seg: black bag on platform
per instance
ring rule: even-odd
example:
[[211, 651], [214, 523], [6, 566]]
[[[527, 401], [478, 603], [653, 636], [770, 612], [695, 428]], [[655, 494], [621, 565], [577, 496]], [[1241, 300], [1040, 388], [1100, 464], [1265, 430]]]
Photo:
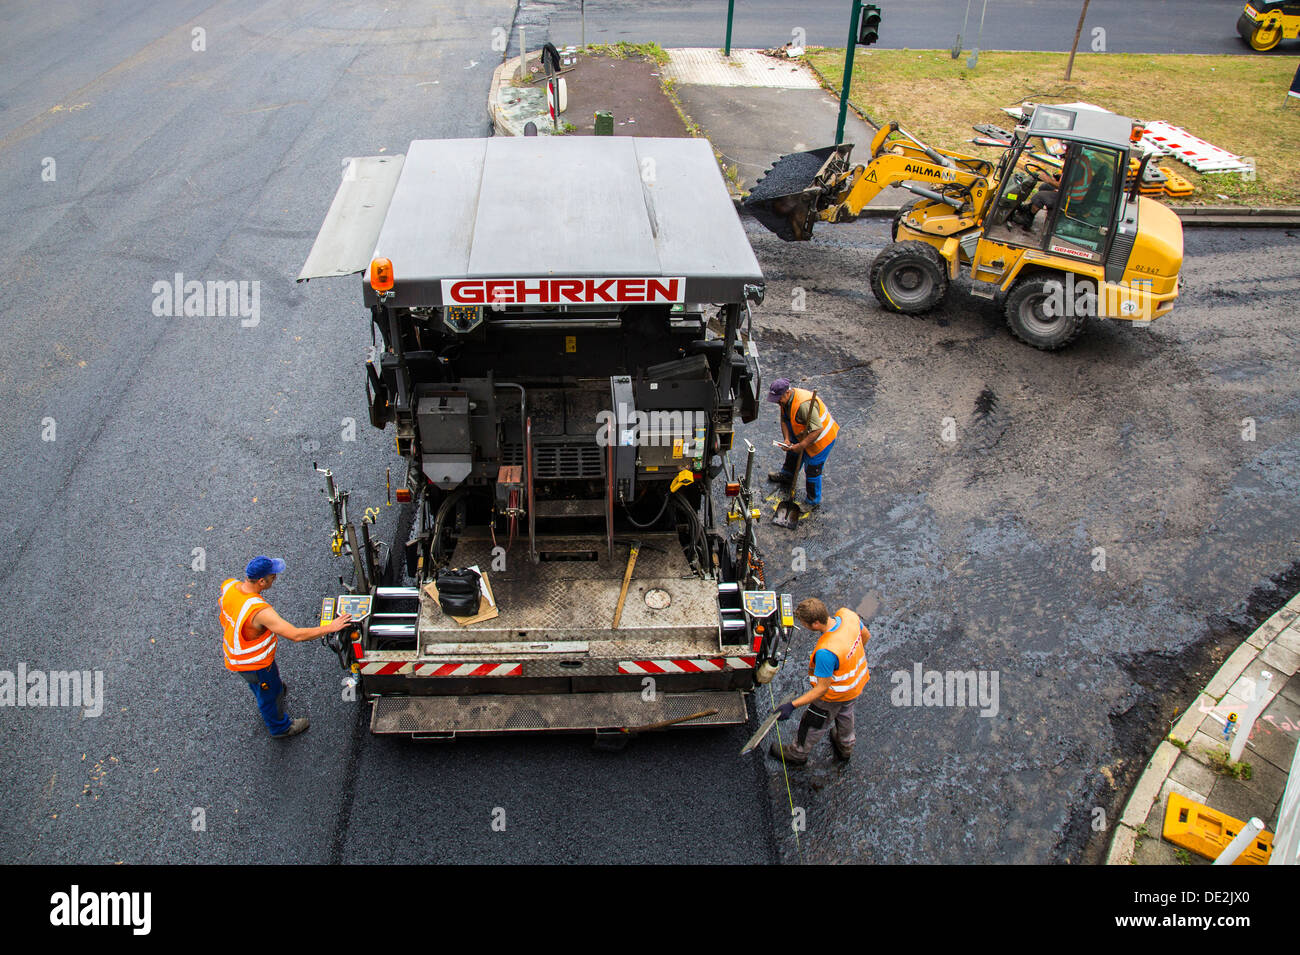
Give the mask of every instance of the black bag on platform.
[[440, 605], [443, 612], [451, 616], [473, 616], [479, 612], [481, 592], [480, 587], [480, 573], [470, 568], [446, 569], [438, 573], [435, 584], [438, 592]]

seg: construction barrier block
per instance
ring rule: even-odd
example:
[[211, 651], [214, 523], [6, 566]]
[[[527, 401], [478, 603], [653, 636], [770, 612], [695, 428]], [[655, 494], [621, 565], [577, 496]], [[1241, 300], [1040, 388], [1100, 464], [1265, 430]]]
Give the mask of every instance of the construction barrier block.
[[1171, 168], [1161, 166], [1160, 171], [1164, 173], [1167, 180], [1163, 189], [1170, 197], [1177, 197], [1191, 195], [1194, 191], [1194, 187], [1190, 181], [1180, 175]]
[[[1170, 792], [1163, 827], [1163, 836], [1166, 840], [1211, 860], [1216, 859], [1245, 826], [1243, 822], [1185, 797], [1176, 792]], [[1272, 847], [1272, 834], [1263, 830], [1251, 846], [1246, 849], [1233, 864], [1238, 865], [1263, 865], [1267, 863]]]

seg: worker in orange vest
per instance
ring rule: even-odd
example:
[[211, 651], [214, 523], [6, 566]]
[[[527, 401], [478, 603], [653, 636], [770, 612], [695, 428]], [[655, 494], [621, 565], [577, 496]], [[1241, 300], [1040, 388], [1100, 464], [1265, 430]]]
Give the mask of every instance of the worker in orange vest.
[[792, 701], [782, 704], [778, 711], [782, 721], [787, 720], [797, 707], [808, 705], [794, 741], [783, 744], [773, 741], [770, 751], [772, 756], [792, 765], [806, 765], [811, 750], [829, 730], [836, 757], [846, 761], [850, 759], [855, 740], [854, 727], [854, 705], [870, 678], [864, 645], [871, 635], [854, 611], [841, 607], [832, 618], [822, 600], [810, 597], [798, 605], [794, 615], [802, 626], [819, 636], [810, 658], [809, 671], [810, 689]]
[[796, 477], [796, 469], [802, 466], [805, 471], [807, 502], [810, 507], [818, 507], [822, 500], [822, 474], [826, 460], [838, 435], [838, 426], [819, 394], [813, 402], [812, 392], [793, 387], [789, 379], [781, 378], [774, 381], [769, 388], [768, 401], [779, 404], [783, 440], [776, 445], [787, 452], [782, 470], [768, 474], [769, 481], [788, 485]]
[[223, 654], [226, 667], [248, 682], [269, 732], [275, 739], [295, 736], [310, 727], [308, 718], [290, 719], [284, 708], [285, 685], [281, 681], [275, 658], [278, 636], [296, 642], [315, 639], [342, 629], [351, 623], [351, 615], [343, 614], [326, 625], [312, 628], [298, 628], [285, 621], [262, 597], [286, 566], [284, 560], [257, 556], [246, 565], [244, 580], [228, 579], [221, 585], [220, 618], [223, 630]]

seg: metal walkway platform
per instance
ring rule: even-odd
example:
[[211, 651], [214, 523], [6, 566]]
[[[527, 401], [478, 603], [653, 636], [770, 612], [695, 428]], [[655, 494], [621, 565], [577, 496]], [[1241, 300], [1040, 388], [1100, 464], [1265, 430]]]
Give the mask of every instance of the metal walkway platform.
[[635, 567], [618, 630], [610, 629], [629, 553], [628, 544], [616, 544], [611, 558], [604, 538], [577, 536], [539, 538], [538, 549], [543, 559], [534, 565], [528, 557], [527, 540], [517, 540], [502, 571], [492, 571], [492, 540], [461, 537], [452, 558], [453, 567], [477, 566], [487, 571], [499, 612], [497, 617], [465, 628], [447, 616], [427, 593], [421, 595], [419, 624], [420, 648], [448, 644], [586, 641], [590, 655], [631, 658], [628, 653], [694, 655], [720, 652], [717, 581], [694, 577], [675, 534], [645, 534]]

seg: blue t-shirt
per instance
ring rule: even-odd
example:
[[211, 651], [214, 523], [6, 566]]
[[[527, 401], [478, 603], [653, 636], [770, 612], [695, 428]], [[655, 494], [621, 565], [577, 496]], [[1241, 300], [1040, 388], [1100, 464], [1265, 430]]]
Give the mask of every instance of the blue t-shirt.
[[[816, 651], [813, 658], [814, 678], [832, 678], [840, 662], [837, 656], [830, 650], [824, 648]], [[834, 620], [834, 626], [830, 628], [832, 631], [839, 628], [842, 624], [841, 619], [837, 616], [830, 619]]]
[[824, 648], [816, 651], [813, 659], [814, 667], [814, 678], [831, 678], [839, 665], [838, 657], [828, 649]]

